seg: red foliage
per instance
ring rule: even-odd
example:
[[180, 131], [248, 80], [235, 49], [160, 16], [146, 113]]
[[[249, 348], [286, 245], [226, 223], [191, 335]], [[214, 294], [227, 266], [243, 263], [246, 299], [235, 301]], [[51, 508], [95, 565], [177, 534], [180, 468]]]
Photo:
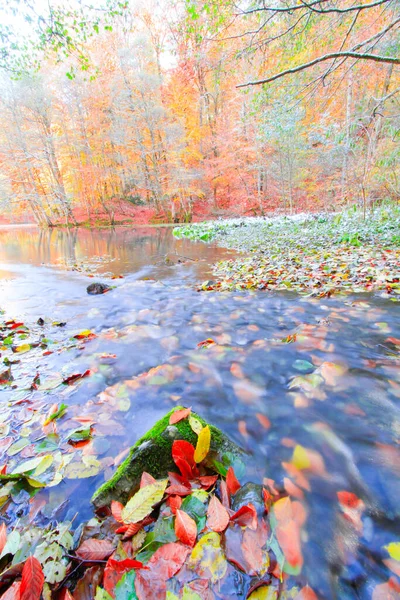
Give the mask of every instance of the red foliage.
[[239, 490], [241, 486], [237, 479], [235, 475], [233, 467], [229, 467], [226, 477], [226, 482], [229, 494], [233, 495]]
[[22, 571], [22, 575], [20, 591], [20, 600], [40, 600], [44, 582], [44, 574], [40, 563], [34, 556], [30, 556], [26, 561]]
[[175, 532], [178, 539], [184, 544], [190, 546], [194, 546], [197, 536], [197, 527], [195, 522], [188, 514], [181, 510], [177, 509], [176, 511], [175, 528]]

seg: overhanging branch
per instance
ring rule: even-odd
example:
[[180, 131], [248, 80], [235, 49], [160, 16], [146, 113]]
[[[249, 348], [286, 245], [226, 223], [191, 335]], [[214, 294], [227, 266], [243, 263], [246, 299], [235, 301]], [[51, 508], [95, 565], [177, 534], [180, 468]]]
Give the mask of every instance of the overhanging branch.
[[391, 64], [400, 64], [400, 58], [392, 57], [388, 57], [372, 54], [359, 53], [350, 51], [348, 52], [342, 51], [344, 52], [338, 52], [330, 53], [315, 59], [307, 63], [304, 63], [295, 67], [280, 72], [268, 78], [260, 80], [251, 81], [235, 86], [238, 88], [269, 83], [270, 83], [287, 75], [293, 74], [309, 68], [319, 63], [329, 60], [342, 57], [345, 58], [353, 58]]

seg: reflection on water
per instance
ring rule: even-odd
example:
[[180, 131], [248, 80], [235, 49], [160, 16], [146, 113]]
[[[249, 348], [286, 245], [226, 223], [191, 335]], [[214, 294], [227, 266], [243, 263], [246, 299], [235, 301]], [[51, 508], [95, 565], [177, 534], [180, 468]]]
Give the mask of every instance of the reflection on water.
[[167, 268], [159, 269], [158, 276], [168, 276], [168, 267], [187, 261], [213, 262], [233, 255], [235, 253], [210, 245], [193, 243], [187, 240], [176, 240], [172, 235], [172, 229], [168, 227], [122, 227], [103, 229], [53, 229], [41, 230], [34, 227], [25, 228], [0, 229], [0, 263], [18, 263], [36, 265], [45, 265], [65, 267], [89, 272], [93, 268], [99, 273], [109, 272], [114, 275], [123, 275], [137, 271], [150, 265]]
[[[71, 517], [78, 511], [77, 522], [92, 516], [88, 500], [95, 488], [113, 473], [125, 450], [175, 403], [187, 404], [226, 432], [249, 452], [248, 466], [241, 482], [271, 480], [302, 503], [307, 517], [302, 529], [303, 572], [296, 578], [304, 586], [308, 581], [320, 599], [371, 600], [376, 586], [384, 584], [396, 572], [386, 547], [399, 539], [400, 414], [400, 312], [396, 303], [370, 297], [320, 301], [261, 293], [243, 294], [198, 293], [179, 282], [197, 276], [192, 264], [174, 266], [168, 269], [151, 265], [150, 255], [174, 253], [211, 258], [215, 250], [206, 246], [173, 241], [170, 230], [123, 232], [79, 232], [70, 248], [71, 232], [48, 232], [45, 245], [38, 233], [26, 239], [21, 232], [22, 248], [10, 236], [2, 248], [1, 261], [9, 263], [9, 270], [19, 269], [19, 278], [0, 283], [1, 305], [6, 297], [8, 312], [32, 322], [40, 316], [66, 321], [65, 338], [80, 330], [91, 329], [98, 336], [84, 346], [48, 356], [40, 374], [43, 385], [62, 369], [65, 375], [91, 369], [94, 374], [72, 388], [31, 392], [27, 404], [13, 404], [13, 392], [4, 393], [15, 428], [22, 422], [30, 442], [43, 436], [39, 415], [35, 419], [31, 409], [67, 402], [69, 412], [59, 423], [57, 449], [73, 460], [72, 465], [95, 459], [101, 463], [101, 473], [87, 479], [71, 478], [69, 466], [61, 484], [39, 492], [34, 501], [42, 518]], [[126, 274], [125, 280], [117, 280], [117, 288], [105, 296], [87, 297], [85, 289], [88, 279], [80, 273], [15, 265], [11, 262], [52, 263], [62, 256], [72, 257], [77, 261], [106, 254], [117, 260], [101, 267]], [[83, 448], [73, 449], [65, 443], [65, 435], [80, 422], [93, 422], [93, 440]], [[145, 274], [146, 264], [152, 277], [164, 276], [162, 282], [137, 281], [137, 270]], [[15, 497], [23, 521], [28, 523], [33, 509]], [[203, 350], [196, 349], [198, 342], [211, 337], [216, 343]], [[15, 505], [7, 506], [6, 518], [15, 517]], [[34, 444], [21, 451], [28, 457]], [[56, 335], [49, 325], [46, 336]], [[11, 458], [16, 465], [20, 456]]]

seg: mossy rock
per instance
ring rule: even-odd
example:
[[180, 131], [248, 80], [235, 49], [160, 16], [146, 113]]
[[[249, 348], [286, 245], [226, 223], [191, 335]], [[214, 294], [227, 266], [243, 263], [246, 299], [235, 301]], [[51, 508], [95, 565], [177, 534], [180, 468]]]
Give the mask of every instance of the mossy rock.
[[[170, 415], [184, 407], [178, 406], [168, 413], [161, 419], [142, 437], [136, 443], [131, 449], [129, 455], [119, 467], [111, 479], [98, 488], [91, 500], [96, 509], [109, 505], [113, 499], [125, 503], [138, 487], [144, 470], [157, 479], [165, 477], [169, 471], [177, 471], [176, 466], [172, 459], [172, 443], [178, 439], [186, 440], [196, 447], [197, 435], [192, 429], [187, 418], [173, 425], [169, 424]], [[245, 452], [216, 427], [209, 425], [211, 433], [210, 451], [206, 461], [221, 460], [224, 454], [229, 453], [235, 457], [244, 456]], [[196, 413], [192, 413], [193, 417], [199, 420], [204, 427], [209, 424]]]

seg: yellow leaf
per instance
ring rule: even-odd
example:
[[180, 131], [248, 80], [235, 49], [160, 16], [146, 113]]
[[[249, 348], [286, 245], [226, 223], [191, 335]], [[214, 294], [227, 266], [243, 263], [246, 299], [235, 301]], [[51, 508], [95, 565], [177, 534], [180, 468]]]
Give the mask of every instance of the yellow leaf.
[[19, 353], [24, 353], [28, 352], [31, 348], [31, 345], [27, 343], [20, 345], [15, 347], [13, 350], [14, 352]]
[[392, 542], [386, 546], [385, 547], [391, 557], [392, 558], [397, 561], [400, 561], [400, 542]]
[[200, 463], [203, 459], [204, 460], [208, 453], [210, 448], [211, 435], [210, 431], [209, 426], [205, 426], [199, 433], [196, 447], [194, 455], [194, 459], [196, 463]]
[[298, 469], [301, 470], [305, 469], [310, 468], [311, 464], [306, 448], [300, 445], [296, 445], [295, 449], [294, 449], [291, 463]]
[[191, 415], [190, 414], [188, 420], [191, 428], [198, 436], [199, 434], [203, 428], [203, 426], [199, 420]]
[[264, 586], [259, 587], [253, 592], [251, 594], [248, 598], [248, 600], [277, 600], [278, 596], [278, 593], [276, 588], [270, 586], [266, 586], [262, 585]]
[[213, 584], [225, 576], [227, 569], [227, 562], [221, 544], [221, 540], [219, 534], [215, 532], [211, 532], [204, 535], [195, 546], [188, 561], [188, 567], [195, 570], [198, 575], [202, 578], [209, 578]]
[[168, 484], [168, 480], [164, 479], [143, 487], [130, 499], [122, 511], [122, 519], [126, 524], [139, 522], [149, 515], [154, 505], [162, 500], [165, 490]]

